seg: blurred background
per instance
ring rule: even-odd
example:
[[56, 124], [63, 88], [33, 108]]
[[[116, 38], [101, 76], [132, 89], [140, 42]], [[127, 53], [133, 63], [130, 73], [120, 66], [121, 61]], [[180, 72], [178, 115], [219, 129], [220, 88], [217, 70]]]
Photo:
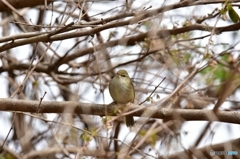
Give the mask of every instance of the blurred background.
[[[0, 24], [0, 53], [1, 57], [0, 68], [1, 98], [19, 99], [29, 101], [35, 100], [52, 101], [76, 101], [95, 104], [108, 104], [113, 101], [108, 90], [108, 84], [116, 72], [121, 69], [127, 70], [135, 87], [135, 103], [143, 106], [174, 109], [212, 109], [221, 98], [220, 110], [229, 111], [238, 111], [240, 107], [239, 92], [240, 77], [239, 70], [239, 31], [240, 26], [239, 11], [240, 0], [229, 1], [219, 0], [206, 1], [152, 0], [113, 0], [109, 1], [93, 0], [58, 0], [33, 1], [21, 0], [17, 2], [9, 0], [0, 2], [1, 19]], [[112, 117], [62, 113], [42, 114], [5, 112], [1, 111], [0, 116], [0, 159], [27, 158], [149, 158], [211, 158], [209, 150], [222, 151], [234, 150], [240, 153], [239, 145], [233, 141], [239, 141], [240, 127], [236, 124], [231, 124], [231, 117], [228, 123], [216, 122], [211, 122], [211, 117], [205, 121], [185, 121], [176, 114], [175, 120], [163, 121], [159, 119], [150, 119], [143, 123], [138, 116], [134, 118], [137, 124], [131, 128], [126, 127], [123, 120], [106, 123], [106, 119], [112, 119]], [[212, 149], [203, 149], [210, 145]]]

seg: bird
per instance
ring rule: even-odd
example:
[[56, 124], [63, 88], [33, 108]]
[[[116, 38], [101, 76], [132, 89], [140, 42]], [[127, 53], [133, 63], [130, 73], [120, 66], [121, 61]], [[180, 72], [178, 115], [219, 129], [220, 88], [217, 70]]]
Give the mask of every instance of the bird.
[[[128, 103], [132, 103], [134, 102], [135, 94], [134, 87], [130, 78], [126, 70], [119, 70], [117, 73], [110, 82], [109, 85], [109, 91], [111, 96], [116, 104], [123, 104], [127, 106]], [[130, 127], [134, 125], [134, 120], [132, 116], [128, 116], [128, 114], [125, 118], [127, 127]]]

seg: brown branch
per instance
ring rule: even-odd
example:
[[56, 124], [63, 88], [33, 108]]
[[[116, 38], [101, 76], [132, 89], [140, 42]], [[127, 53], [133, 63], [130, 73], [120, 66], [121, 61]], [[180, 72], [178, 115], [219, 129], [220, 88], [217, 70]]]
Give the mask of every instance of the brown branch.
[[[59, 65], [75, 59], [76, 58], [95, 52], [93, 51], [98, 49], [111, 47], [119, 45], [129, 46], [130, 45], [134, 45], [138, 42], [142, 42], [145, 40], [144, 39], [158, 36], [160, 38], [165, 38], [171, 35], [175, 35], [191, 31], [198, 30], [206, 31], [210, 31], [215, 28], [213, 27], [207, 27], [204, 25], [203, 25], [195, 24], [197, 25], [193, 25], [175, 29], [169, 30], [171, 29], [159, 30], [152, 31], [154, 30], [152, 30], [145, 33], [140, 34], [119, 39], [110, 41], [103, 44], [98, 45], [94, 47], [83, 49], [78, 50], [70, 55], [66, 56], [65, 59], [63, 59]], [[239, 30], [240, 26], [240, 23], [238, 23], [225, 27], [216, 27], [215, 30], [218, 33], [225, 31], [228, 31]], [[0, 50], [1, 52], [1, 47]]]
[[[34, 7], [40, 5], [45, 5], [45, 1], [47, 4], [51, 4], [50, 3], [54, 1], [52, 0], [35, 0], [31, 1], [25, 0], [7, 0], [8, 3], [12, 6], [17, 9], [27, 7]], [[5, 11], [9, 11], [10, 10], [6, 5], [4, 2], [0, 1], [0, 10], [1, 12]]]
[[[209, 117], [214, 116], [213, 110], [201, 110], [179, 109], [170, 109], [166, 108], [160, 109], [155, 106], [153, 107], [149, 106], [145, 107], [137, 105], [134, 105], [129, 108], [133, 110], [132, 116], [140, 116], [144, 113], [149, 112], [152, 116], [152, 118], [169, 119], [175, 119], [174, 117], [178, 116], [182, 118], [187, 121], [210, 121]], [[102, 104], [97, 104], [85, 103], [70, 101], [65, 101], [61, 102], [57, 101], [42, 101], [41, 106], [38, 113], [61, 113], [74, 109], [74, 113], [78, 114], [97, 115], [101, 116], [105, 116], [105, 109], [106, 105]], [[26, 112], [37, 113], [38, 109], [39, 101], [28, 101], [24, 100], [6, 99], [0, 99], [0, 111], [13, 111]], [[222, 122], [240, 124], [240, 112], [236, 111], [220, 111], [216, 113], [217, 119], [211, 118], [211, 121], [218, 121]], [[107, 111], [108, 115], [116, 115], [114, 110], [119, 109], [119, 106], [115, 105], [110, 105], [112, 106], [107, 106]], [[133, 111], [138, 109], [140, 111]]]
[[[49, 3], [53, 2], [57, 0], [36, 0], [32, 1], [24, 0], [17, 0], [19, 1], [13, 0], [8, 0], [8, 3], [12, 5], [14, 8], [18, 9], [28, 7], [35, 7], [39, 5], [45, 5], [45, 2], [47, 2], [47, 4], [51, 4]], [[212, 4], [221, 3], [225, 3], [225, 0], [210, 0], [212, 1], [206, 0], [202, 0], [200, 1], [198, 3], [198, 1], [191, 4], [189, 5], [201, 5]], [[4, 3], [0, 1], [0, 12], [6, 11], [10, 10], [9, 9]], [[189, 2], [187, 1], [184, 3], [176, 3], [175, 6], [184, 6], [188, 5]], [[74, 2], [78, 3], [80, 1], [76, 0], [72, 0], [68, 2]], [[239, 2], [239, 0], [231, 0], [232, 4], [234, 2]], [[98, 0], [86, 0], [92, 2]]]
[[[22, 39], [16, 40], [16, 36], [11, 36], [11, 38], [12, 42], [5, 44], [0, 47], [0, 52], [3, 51], [19, 46], [39, 42], [48, 42], [62, 40], [79, 37], [84, 36], [93, 35], [101, 31], [112, 28], [117, 27], [134, 24], [139, 22], [144, 19], [162, 12], [173, 9], [176, 9], [184, 6], [183, 4], [187, 4], [190, 2], [185, 1], [180, 3], [163, 7], [146, 12], [140, 13], [139, 12], [140, 15], [134, 17], [128, 20], [115, 22], [113, 23], [108, 23], [104, 25], [96, 27], [90, 30], [81, 31], [62, 34], [57, 35], [49, 37], [49, 33], [32, 37], [30, 37], [27, 39]], [[180, 28], [169, 30], [161, 30], [157, 31], [158, 36], [163, 38], [167, 35], [174, 35], [195, 30], [210, 31], [215, 27], [208, 26], [195, 24], [195, 25], [188, 26]], [[145, 33], [144, 33], [137, 36], [133, 36], [132, 39], [127, 39], [123, 40], [125, 45], [133, 45], [137, 43], [135, 42], [143, 41], [144, 38], [149, 37], [149, 32]], [[240, 26], [240, 24], [239, 23], [224, 27], [216, 27], [215, 29], [217, 34], [218, 33], [219, 33], [227, 31], [232, 31], [239, 30]], [[68, 31], [79, 28], [78, 26], [74, 26], [67, 29], [64, 31]], [[4, 38], [7, 39], [11, 39], [9, 38]]]
[[[81, 148], [69, 147], [64, 148], [70, 153], [78, 154], [76, 153], [78, 153], [82, 155], [91, 156], [101, 157], [108, 158], [112, 158], [110, 157], [114, 155], [114, 152], [108, 152], [97, 150], [89, 150], [86, 148]], [[62, 149], [58, 147], [51, 147], [53, 148], [48, 148], [44, 150], [33, 151], [21, 157], [24, 159], [43, 157], [44, 158], [52, 154], [62, 153]]]
[[[4, 66], [0, 67], [0, 73], [7, 71], [20, 70], [25, 70], [30, 69], [28, 68], [32, 65], [29, 63], [11, 63], [7, 66]], [[34, 71], [39, 72], [45, 73], [49, 73], [49, 67], [46, 63], [46, 65], [39, 63], [36, 67]]]
[[[99, 49], [101, 47], [107, 47], [119, 45], [135, 45], [137, 41], [138, 42], [142, 42], [145, 38], [154, 37], [158, 36], [160, 38], [165, 38], [171, 35], [175, 35], [187, 32], [199, 30], [202, 31], [212, 31], [212, 29], [215, 29], [215, 33], [219, 34], [223, 32], [234, 31], [235, 31], [239, 30], [240, 26], [240, 22], [238, 23], [223, 27], [214, 27], [202, 25], [197, 24], [183, 27], [174, 29], [155, 30], [151, 30], [145, 33], [140, 34], [119, 39], [110, 41], [101, 45], [95, 46], [96, 49]], [[24, 39], [13, 40], [13, 41], [8, 43], [1, 46], [0, 47], [0, 52], [19, 46], [20, 46], [33, 43], [42, 42], [48, 42], [62, 40], [84, 36], [93, 35], [99, 32], [110, 28], [128, 25], [130, 23], [128, 19], [127, 21], [123, 21], [112, 24], [108, 24], [94, 28], [90, 30], [81, 31], [68, 33], [60, 34], [49, 37], [49, 33], [47, 33], [33, 37], [31, 37]], [[95, 50], [92, 48], [88, 48], [82, 51], [81, 50], [81, 54], [87, 54], [92, 52]], [[80, 56], [73, 54], [73, 58], [78, 57]], [[10, 38], [15, 39], [13, 35], [12, 37]]]

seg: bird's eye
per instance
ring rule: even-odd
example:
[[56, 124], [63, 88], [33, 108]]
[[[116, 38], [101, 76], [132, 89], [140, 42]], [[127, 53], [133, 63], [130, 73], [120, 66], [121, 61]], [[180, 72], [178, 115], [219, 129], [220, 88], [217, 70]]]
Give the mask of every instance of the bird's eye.
[[127, 76], [123, 74], [119, 75], [122, 77], [126, 77]]

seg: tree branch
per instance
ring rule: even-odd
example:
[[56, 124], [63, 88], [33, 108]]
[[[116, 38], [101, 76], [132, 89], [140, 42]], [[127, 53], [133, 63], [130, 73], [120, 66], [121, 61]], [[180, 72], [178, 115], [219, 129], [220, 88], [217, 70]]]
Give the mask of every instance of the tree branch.
[[[222, 122], [240, 124], [240, 112], [236, 111], [220, 111], [215, 114], [210, 110], [202, 110], [180, 109], [173, 109], [167, 108], [159, 109], [159, 106], [150, 106], [146, 107], [146, 106], [133, 105], [129, 107], [131, 111], [122, 115], [129, 114], [141, 117], [144, 112], [144, 117], [148, 117], [151, 116], [151, 118], [167, 119], [171, 120], [172, 119], [176, 119], [176, 117], [184, 119], [186, 121], [218, 121]], [[39, 108], [39, 113], [70, 113], [73, 109], [75, 114], [81, 114], [94, 115], [105, 116], [106, 110], [108, 115], [117, 115], [115, 110], [119, 109], [119, 105], [110, 104], [112, 105], [97, 104], [85, 103], [70, 101], [65, 101], [61, 102], [57, 101], [42, 101], [41, 105]], [[13, 111], [26, 112], [37, 113], [39, 104], [39, 101], [28, 101], [24, 100], [6, 99], [0, 99], [0, 111]], [[213, 116], [217, 116], [214, 119]]]

